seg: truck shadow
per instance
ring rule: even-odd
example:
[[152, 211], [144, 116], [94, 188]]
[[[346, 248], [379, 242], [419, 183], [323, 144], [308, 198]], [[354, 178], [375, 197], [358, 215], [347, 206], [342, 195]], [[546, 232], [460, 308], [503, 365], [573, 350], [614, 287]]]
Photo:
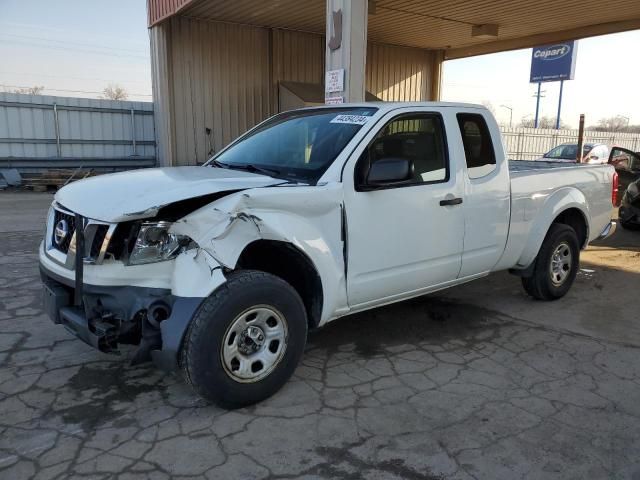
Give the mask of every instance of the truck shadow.
[[499, 328], [512, 322], [510, 318], [498, 312], [472, 305], [439, 297], [434, 294], [413, 299], [345, 317], [336, 322], [310, 334], [308, 348], [319, 348], [331, 351], [343, 349], [351, 344], [355, 352], [364, 359], [382, 354], [389, 347], [417, 345], [423, 343], [438, 345], [455, 340], [462, 346], [472, 347], [481, 336], [484, 341], [496, 334]]
[[619, 227], [610, 238], [593, 243], [582, 255], [580, 268], [574, 285], [567, 296], [555, 302], [539, 302], [528, 297], [521, 288], [519, 279], [504, 272], [493, 274], [486, 278], [429, 295], [345, 317], [310, 335], [309, 348], [340, 349], [352, 344], [360, 355], [365, 358], [380, 354], [388, 346], [427, 342], [435, 344], [456, 341], [471, 348], [482, 330], [494, 330], [509, 324], [523, 322], [536, 324], [545, 329], [556, 329], [612, 341], [640, 345], [640, 322], [636, 322], [640, 279], [640, 232], [627, 231]]

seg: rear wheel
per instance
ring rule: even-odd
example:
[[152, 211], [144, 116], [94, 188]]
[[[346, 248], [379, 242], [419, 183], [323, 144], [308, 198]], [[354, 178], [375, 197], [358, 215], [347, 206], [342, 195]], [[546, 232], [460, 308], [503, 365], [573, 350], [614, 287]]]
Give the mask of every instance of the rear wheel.
[[281, 388], [292, 375], [303, 353], [307, 332], [307, 322], [305, 308], [298, 294], [290, 285], [279, 278], [267, 273], [255, 271], [241, 271], [231, 275], [227, 282], [206, 299], [194, 317], [185, 338], [181, 355], [181, 364], [185, 378], [199, 395], [225, 408], [236, 408], [256, 403], [272, 395]]
[[523, 287], [530, 296], [542, 300], [554, 300], [562, 297], [567, 293], [574, 281], [578, 270], [580, 249], [576, 233], [571, 227], [563, 224], [552, 224], [534, 261], [534, 267], [532, 276], [522, 278]]

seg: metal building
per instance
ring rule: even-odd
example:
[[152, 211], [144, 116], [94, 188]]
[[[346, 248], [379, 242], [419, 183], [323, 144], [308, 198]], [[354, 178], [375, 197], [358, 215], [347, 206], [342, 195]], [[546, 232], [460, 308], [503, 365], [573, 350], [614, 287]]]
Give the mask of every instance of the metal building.
[[192, 165], [201, 163], [236, 137], [263, 119], [293, 105], [322, 103], [326, 70], [344, 71], [344, 86], [337, 98], [341, 101], [360, 101], [374, 97], [384, 100], [439, 100], [442, 62], [446, 60], [640, 28], [640, 2], [636, 0], [567, 0], [551, 3], [541, 0], [148, 0], [158, 160], [161, 165]]

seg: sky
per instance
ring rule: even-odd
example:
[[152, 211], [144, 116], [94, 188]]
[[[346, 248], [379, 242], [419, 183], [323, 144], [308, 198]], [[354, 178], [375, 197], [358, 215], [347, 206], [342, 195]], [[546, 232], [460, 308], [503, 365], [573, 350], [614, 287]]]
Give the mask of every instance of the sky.
[[[630, 118], [630, 124], [640, 124], [640, 63], [637, 58], [640, 47], [640, 30], [578, 40], [575, 80], [564, 81], [561, 117], [562, 122], [577, 128], [580, 113], [584, 113], [586, 125], [595, 125], [600, 118], [621, 115]], [[443, 68], [443, 100], [479, 103], [488, 102], [492, 105], [499, 122], [509, 124], [509, 110], [499, 106], [504, 105], [513, 108], [513, 123], [517, 125], [524, 116], [534, 117], [537, 85], [529, 83], [531, 48], [456, 60], [446, 61]], [[545, 97], [540, 100], [540, 115], [556, 118], [560, 82], [548, 82], [541, 84]]]
[[63, 96], [80, 96], [98, 98], [105, 87], [110, 83], [122, 85], [129, 94], [129, 100], [152, 101], [148, 34], [145, 0], [112, 0], [106, 1], [84, 0], [0, 0], [0, 90], [14, 90], [13, 86], [28, 87], [36, 85], [46, 86], [45, 94]]
[[[131, 100], [151, 100], [151, 87], [149, 49], [145, 0], [112, 0], [108, 2], [91, 0], [0, 0], [0, 90], [42, 85], [48, 95], [98, 97], [108, 84], [119, 84], [126, 89]], [[640, 37], [640, 30], [579, 40], [575, 79], [564, 83], [562, 122], [576, 128], [580, 113], [585, 113], [587, 125], [596, 124], [599, 118], [622, 115], [630, 118], [630, 124], [640, 124], [640, 64], [637, 60]], [[531, 49], [520, 50], [444, 62], [443, 100], [491, 104], [500, 123], [509, 124], [509, 110], [500, 105], [512, 107], [514, 126], [525, 116], [532, 117], [535, 112], [535, 85], [529, 83]], [[543, 83], [544, 97], [541, 101], [541, 116], [556, 117], [559, 82]]]

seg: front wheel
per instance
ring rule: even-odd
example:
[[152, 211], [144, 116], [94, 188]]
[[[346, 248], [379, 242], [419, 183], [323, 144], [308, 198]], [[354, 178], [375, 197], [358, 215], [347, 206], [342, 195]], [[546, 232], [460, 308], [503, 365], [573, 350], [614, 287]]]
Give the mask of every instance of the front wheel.
[[181, 356], [181, 364], [184, 376], [198, 394], [224, 408], [236, 408], [256, 403], [271, 396], [283, 386], [293, 373], [302, 356], [307, 334], [307, 320], [304, 305], [298, 293], [285, 281], [268, 273], [247, 270], [230, 274], [228, 281], [207, 298], [193, 318], [184, 340]]
[[552, 224], [543, 242], [539, 252], [534, 262], [533, 276], [522, 278], [523, 287], [530, 296], [542, 300], [553, 300], [563, 297], [569, 290], [575, 279], [579, 265], [579, 258], [580, 250], [576, 232], [569, 226], [562, 224]]

